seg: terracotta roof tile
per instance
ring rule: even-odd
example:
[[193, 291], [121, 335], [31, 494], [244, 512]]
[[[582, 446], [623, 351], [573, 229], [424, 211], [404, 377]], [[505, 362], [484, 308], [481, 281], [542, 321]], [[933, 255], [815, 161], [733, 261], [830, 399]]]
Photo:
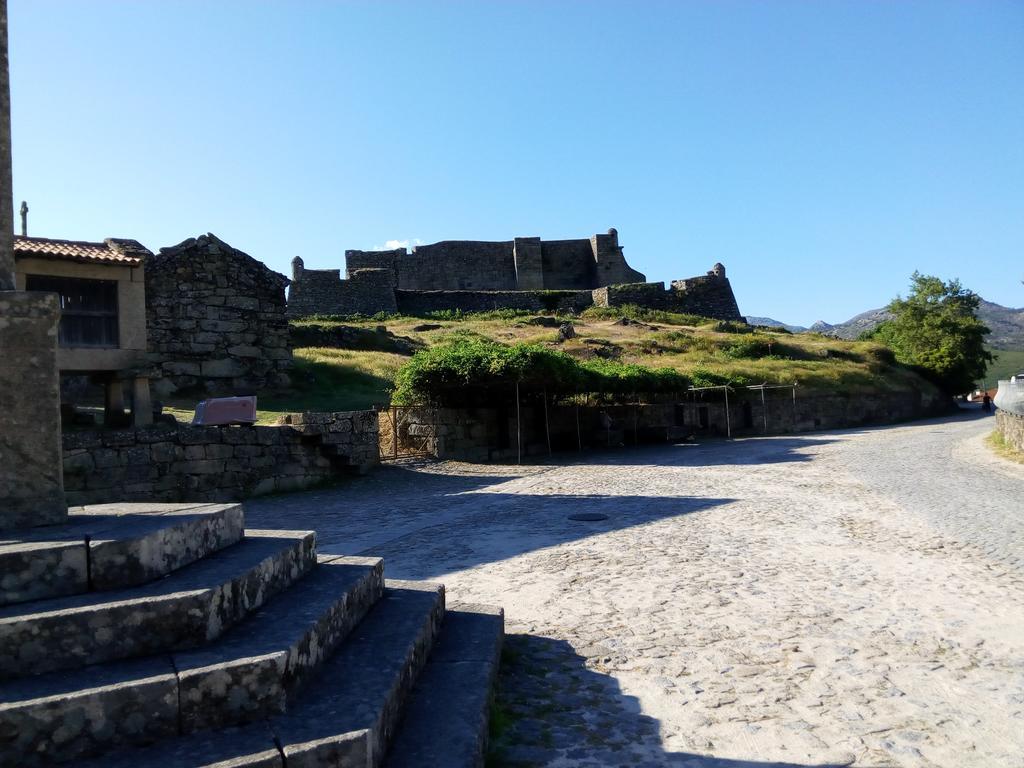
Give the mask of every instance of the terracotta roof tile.
[[14, 241], [15, 258], [40, 258], [107, 263], [133, 267], [141, 265], [146, 257], [153, 256], [151, 252], [135, 240], [108, 238], [102, 242], [91, 242], [15, 236]]

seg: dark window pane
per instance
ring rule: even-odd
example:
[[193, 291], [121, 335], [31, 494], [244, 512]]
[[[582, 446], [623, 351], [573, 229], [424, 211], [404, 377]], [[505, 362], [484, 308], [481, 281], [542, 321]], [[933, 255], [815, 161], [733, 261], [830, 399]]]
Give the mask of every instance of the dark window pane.
[[26, 290], [58, 293], [61, 309], [61, 317], [59, 329], [59, 342], [62, 347], [119, 347], [117, 288], [117, 281], [107, 281], [32, 275], [26, 277]]

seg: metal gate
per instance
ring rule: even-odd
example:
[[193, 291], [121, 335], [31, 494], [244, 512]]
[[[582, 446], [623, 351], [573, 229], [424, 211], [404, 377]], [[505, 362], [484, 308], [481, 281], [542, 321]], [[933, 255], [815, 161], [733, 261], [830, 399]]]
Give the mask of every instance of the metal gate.
[[392, 460], [403, 458], [436, 455], [436, 409], [420, 406], [395, 406], [379, 411], [379, 447], [381, 460]]

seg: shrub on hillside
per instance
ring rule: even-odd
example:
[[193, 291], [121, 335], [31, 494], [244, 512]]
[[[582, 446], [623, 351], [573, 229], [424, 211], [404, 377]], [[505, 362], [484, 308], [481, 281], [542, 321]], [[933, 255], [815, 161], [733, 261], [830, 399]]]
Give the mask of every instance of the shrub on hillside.
[[479, 337], [463, 335], [415, 354], [397, 373], [393, 402], [397, 404], [431, 403], [454, 406], [484, 404], [506, 396], [510, 388], [517, 384], [523, 389], [559, 394], [580, 392], [626, 394], [683, 391], [689, 386], [688, 378], [674, 370], [665, 368], [653, 369], [638, 365], [600, 359], [581, 361], [563, 352], [532, 344], [506, 345]]

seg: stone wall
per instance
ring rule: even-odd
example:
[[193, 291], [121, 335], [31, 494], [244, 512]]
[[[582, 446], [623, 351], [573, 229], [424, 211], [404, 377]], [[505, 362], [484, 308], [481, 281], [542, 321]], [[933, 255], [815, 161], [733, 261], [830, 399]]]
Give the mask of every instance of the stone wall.
[[397, 288], [404, 290], [470, 290], [501, 291], [545, 289], [554, 290], [589, 290], [613, 282], [633, 282], [643, 279], [643, 275], [629, 267], [625, 260], [615, 230], [610, 230], [608, 234], [582, 239], [544, 241], [539, 238], [516, 238], [510, 241], [447, 241], [417, 246], [410, 252], [400, 249], [389, 251], [346, 250], [346, 263], [349, 276], [356, 270], [371, 268], [392, 270]]
[[698, 393], [681, 404], [677, 413], [677, 423], [696, 434], [708, 433], [726, 436], [729, 427], [734, 436], [744, 435], [797, 433], [818, 430], [889, 424], [948, 413], [953, 405], [949, 399], [937, 394], [902, 392], [845, 395], [802, 392], [798, 388], [795, 403], [791, 389], [766, 390], [763, 405], [759, 391], [741, 389], [729, 394], [729, 420], [727, 424], [723, 396], [718, 390]]
[[341, 280], [339, 270], [306, 270], [300, 257], [292, 260], [292, 283], [289, 289], [287, 311], [288, 317], [299, 318], [314, 315], [349, 315], [358, 314], [370, 316], [380, 313], [390, 314], [397, 311], [394, 276], [390, 270], [375, 268], [357, 269], [351, 272], [346, 280]]
[[706, 275], [673, 281], [667, 291], [662, 283], [638, 283], [604, 286], [593, 291], [593, 301], [596, 306], [614, 307], [632, 304], [644, 307], [723, 320], [743, 321], [730, 283], [721, 264], [717, 264]]
[[657, 309], [664, 309], [667, 305], [669, 293], [666, 291], [663, 283], [633, 283], [607, 286], [593, 290], [593, 302], [596, 307], [615, 307], [627, 305], [634, 305]]
[[422, 315], [433, 312], [457, 309], [466, 312], [476, 312], [500, 309], [511, 309], [535, 312], [555, 311], [560, 312], [579, 312], [592, 304], [591, 291], [413, 291], [397, 290], [395, 294], [399, 313], [411, 315]]
[[307, 488], [348, 472], [364, 472], [379, 462], [377, 413], [371, 411], [295, 414], [284, 417], [289, 423], [279, 426], [158, 426], [126, 430], [66, 432], [63, 437], [63, 461], [67, 504], [78, 505], [119, 501], [231, 501], [262, 494]]
[[[448, 241], [416, 246], [410, 253], [403, 249], [384, 251], [346, 250], [346, 280], [341, 280], [339, 270], [305, 270], [300, 258], [293, 259], [293, 283], [289, 297], [291, 317], [304, 317], [316, 314], [371, 314], [392, 311], [385, 278], [375, 275], [371, 284], [368, 273], [387, 272], [391, 277], [392, 287], [401, 292], [448, 292], [452, 300], [463, 298], [477, 306], [485, 306], [476, 298], [484, 293], [551, 290], [560, 291], [589, 291], [606, 284], [642, 281], [645, 277], [626, 263], [616, 232], [613, 228], [606, 234], [581, 239], [545, 241], [535, 237], [522, 237], [509, 241]], [[507, 295], [499, 307], [531, 308], [527, 299], [518, 300]], [[439, 305], [440, 295], [429, 299], [435, 309], [457, 309], [476, 311], [470, 307], [453, 304]], [[486, 309], [495, 309], [493, 297]]]
[[146, 263], [146, 298], [150, 356], [163, 379], [153, 384], [160, 397], [179, 390], [228, 395], [256, 394], [261, 389], [287, 386], [292, 359], [286, 310], [285, 289], [289, 280], [251, 257], [209, 234], [163, 249]]
[[668, 305], [672, 311], [698, 315], [718, 319], [743, 321], [730, 283], [721, 264], [717, 264], [706, 275], [682, 280], [672, 281]]
[[995, 414], [997, 431], [1001, 434], [1007, 445], [1011, 446], [1014, 450], [1024, 453], [1024, 416], [997, 408]]
[[[536, 238], [517, 238], [508, 242], [447, 241], [415, 247], [410, 254], [404, 248], [388, 251], [346, 251], [347, 279], [342, 281], [339, 270], [306, 270], [300, 257], [293, 260], [293, 278], [287, 314], [295, 319], [315, 315], [368, 315], [395, 312], [414, 315], [449, 310], [472, 312], [506, 308], [533, 311], [580, 311], [591, 305], [612, 307], [630, 304], [725, 320], [743, 320], [723, 265], [717, 264], [705, 275], [673, 282], [667, 291], [663, 283], [649, 283], [626, 263], [614, 228], [606, 234], [585, 239], [546, 241]], [[574, 293], [552, 307], [551, 292]]]
[[[549, 405], [547, 409], [548, 431], [545, 430], [545, 411], [539, 403], [527, 402], [520, 408], [520, 429], [523, 457], [547, 454], [549, 431], [552, 451], [567, 451], [679, 440], [691, 435], [727, 435], [724, 399], [719, 391], [679, 401], [636, 404], [595, 406]], [[798, 394], [795, 405], [790, 391], [772, 390], [762, 406], [759, 393], [741, 389], [730, 395], [729, 416], [732, 436], [810, 432], [816, 430], [887, 424], [946, 413], [951, 405], [943, 398], [912, 392], [866, 395]], [[519, 453], [514, 405], [501, 408], [416, 408], [405, 411], [408, 434], [424, 443], [430, 454], [438, 458], [474, 461], [515, 461]], [[602, 426], [602, 411], [612, 419], [612, 429]]]

